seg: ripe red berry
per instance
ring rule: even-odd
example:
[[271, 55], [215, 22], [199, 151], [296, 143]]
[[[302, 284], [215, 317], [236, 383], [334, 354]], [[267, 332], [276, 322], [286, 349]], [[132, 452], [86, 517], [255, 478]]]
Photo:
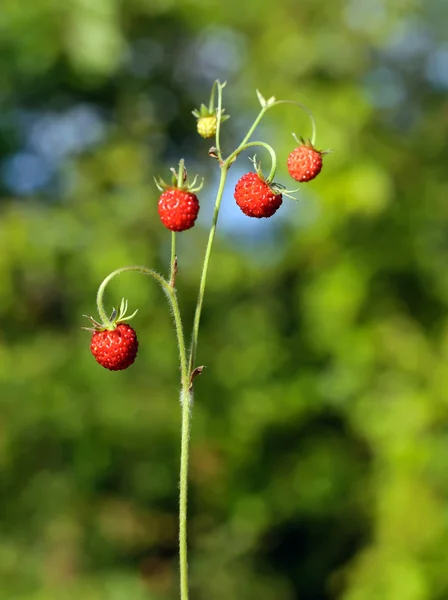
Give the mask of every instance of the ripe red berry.
[[161, 221], [169, 230], [178, 232], [190, 229], [194, 225], [199, 211], [199, 204], [197, 196], [193, 193], [188, 191], [176, 188], [167, 188], [161, 195], [158, 204], [158, 211]]
[[290, 176], [297, 181], [303, 182], [307, 182], [315, 178], [320, 172], [322, 168], [322, 153], [313, 148], [310, 144], [303, 144], [292, 151], [288, 156], [287, 165]]
[[266, 182], [262, 180], [258, 174], [254, 172], [249, 172], [241, 177], [237, 183], [235, 188], [234, 195], [235, 201], [245, 215], [257, 218], [270, 217], [275, 213], [282, 203], [282, 194], [274, 192]]
[[138, 349], [138, 342], [135, 330], [127, 324], [119, 323], [114, 330], [107, 330], [95, 331], [92, 335], [90, 348], [93, 355], [97, 362], [102, 366], [112, 371], [124, 370], [130, 366], [134, 361], [136, 357]]

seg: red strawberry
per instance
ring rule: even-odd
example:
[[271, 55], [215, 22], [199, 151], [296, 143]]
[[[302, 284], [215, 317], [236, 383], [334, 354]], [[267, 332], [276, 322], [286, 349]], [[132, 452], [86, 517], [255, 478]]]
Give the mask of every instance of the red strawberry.
[[179, 232], [187, 230], [194, 226], [199, 211], [199, 203], [196, 193], [202, 188], [203, 182], [196, 186], [197, 176], [191, 182], [188, 178], [183, 159], [181, 158], [177, 172], [174, 168], [171, 168], [172, 174], [172, 181], [170, 185], [164, 182], [161, 178], [155, 179], [156, 186], [162, 193], [159, 199], [158, 206], [159, 215], [163, 224], [170, 230], [174, 232]]
[[270, 217], [275, 213], [282, 203], [282, 193], [276, 193], [256, 172], [249, 172], [241, 177], [237, 183], [235, 188], [234, 195], [236, 202], [244, 214], [250, 217], [261, 218], [266, 218]]
[[162, 222], [169, 230], [178, 232], [187, 230], [194, 226], [199, 210], [199, 204], [197, 196], [192, 192], [172, 187], [167, 189], [161, 194], [158, 205], [158, 212]]
[[97, 362], [102, 366], [112, 371], [124, 370], [130, 366], [134, 361], [136, 357], [138, 349], [138, 342], [135, 330], [126, 323], [120, 323], [112, 330], [105, 329], [93, 332], [90, 347], [92, 353]]
[[309, 143], [304, 143], [295, 149], [289, 154], [287, 162], [288, 170], [291, 177], [297, 181], [303, 182], [307, 182], [315, 178], [320, 172], [322, 168], [322, 152], [317, 150]]

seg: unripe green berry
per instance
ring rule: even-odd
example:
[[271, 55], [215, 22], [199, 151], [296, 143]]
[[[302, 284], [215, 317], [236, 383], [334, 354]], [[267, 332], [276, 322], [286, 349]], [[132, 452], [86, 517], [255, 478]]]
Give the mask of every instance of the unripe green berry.
[[197, 121], [197, 130], [200, 135], [204, 138], [210, 138], [214, 136], [216, 132], [217, 124], [217, 119], [216, 115], [210, 115], [212, 116], [200, 117]]

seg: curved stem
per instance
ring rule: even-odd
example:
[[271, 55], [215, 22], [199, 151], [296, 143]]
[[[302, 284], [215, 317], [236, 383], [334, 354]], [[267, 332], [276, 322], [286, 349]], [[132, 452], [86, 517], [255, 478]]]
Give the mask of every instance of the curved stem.
[[277, 105], [284, 104], [289, 104], [294, 105], [300, 108], [309, 116], [311, 123], [312, 130], [311, 141], [312, 145], [316, 144], [315, 143], [316, 135], [316, 125], [314, 117], [311, 111], [304, 105], [300, 103], [290, 100], [279, 100], [274, 102], [266, 108], [270, 108]]
[[160, 274], [153, 270], [143, 266], [126, 266], [115, 270], [104, 279], [99, 288], [97, 294], [97, 304], [98, 312], [104, 324], [106, 325], [111, 323], [105, 312], [103, 298], [106, 287], [111, 280], [118, 275], [125, 272], [138, 272], [151, 277], [159, 283], [166, 294], [168, 298], [174, 319], [178, 345], [181, 370], [182, 387], [188, 387], [189, 383], [189, 374], [187, 368], [187, 362], [186, 349], [180, 312], [175, 288], [170, 285]]
[[284, 104], [291, 104], [296, 106], [300, 108], [309, 116], [311, 123], [312, 130], [311, 143], [314, 145], [316, 137], [316, 125], [315, 120], [312, 113], [306, 106], [294, 101], [290, 100], [277, 100], [263, 107], [246, 135], [238, 147], [244, 146], [250, 138], [253, 133], [267, 111], [271, 108], [277, 105]]
[[270, 183], [274, 179], [277, 165], [277, 161], [275, 152], [271, 146], [267, 143], [258, 141], [246, 143], [244, 145], [240, 145], [240, 147], [236, 150], [227, 158], [225, 162], [231, 164], [236, 157], [242, 152], [248, 148], [256, 146], [262, 147], [266, 149], [269, 153], [271, 157], [271, 169], [266, 181]]
[[169, 285], [162, 276], [155, 271], [142, 266], [130, 266], [128, 267], [121, 267], [110, 273], [103, 281], [99, 287], [96, 298], [97, 309], [102, 321], [105, 325], [112, 325], [104, 308], [103, 298], [106, 287], [113, 278], [122, 273], [130, 271], [136, 271], [152, 277], [160, 284], [165, 293], [169, 293]]
[[221, 168], [221, 174], [214, 210], [210, 232], [206, 249], [201, 277], [192, 333], [190, 350], [189, 367], [190, 374], [192, 372], [196, 356], [200, 318], [202, 309], [208, 270], [212, 248], [216, 230], [218, 216], [226, 180], [229, 166], [227, 159]]

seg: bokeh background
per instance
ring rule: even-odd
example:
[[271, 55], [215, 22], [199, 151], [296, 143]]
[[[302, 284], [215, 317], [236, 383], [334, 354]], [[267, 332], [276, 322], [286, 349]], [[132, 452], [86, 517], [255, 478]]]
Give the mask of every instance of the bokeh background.
[[[216, 163], [206, 155], [210, 144], [197, 136], [191, 110], [206, 101], [214, 78], [228, 81], [224, 103], [231, 118], [223, 128], [224, 147], [231, 152], [259, 110], [255, 91], [305, 103], [317, 117], [317, 147], [333, 149], [320, 176], [266, 222], [247, 219], [233, 204], [235, 180], [252, 166], [244, 154], [231, 170], [212, 261], [202, 323], [198, 362], [208, 367], [197, 381], [193, 423], [189, 530], [192, 597], [196, 600], [446, 600], [448, 596], [448, 98], [448, 4], [442, 0], [173, 1], [169, 0], [1, 0], [0, 17], [0, 599], [9, 600], [164, 600], [178, 598], [177, 515], [180, 411], [178, 400], [179, 376], [173, 327], [163, 294], [152, 281], [134, 274], [121, 275], [107, 290], [109, 309], [124, 295], [139, 312], [134, 321], [140, 340], [139, 358], [130, 370], [114, 374], [100, 368], [91, 357], [82, 314], [95, 314], [95, 293], [102, 279], [118, 266], [142, 264], [167, 272], [170, 236], [158, 220], [154, 175], [165, 175], [184, 156], [191, 171], [206, 177], [198, 226], [179, 236], [179, 292], [186, 330], [190, 329], [218, 174]], [[289, 106], [272, 110], [256, 136], [274, 145], [279, 157], [278, 181], [291, 188], [284, 162], [295, 144], [290, 132], [310, 136], [307, 115]]]

